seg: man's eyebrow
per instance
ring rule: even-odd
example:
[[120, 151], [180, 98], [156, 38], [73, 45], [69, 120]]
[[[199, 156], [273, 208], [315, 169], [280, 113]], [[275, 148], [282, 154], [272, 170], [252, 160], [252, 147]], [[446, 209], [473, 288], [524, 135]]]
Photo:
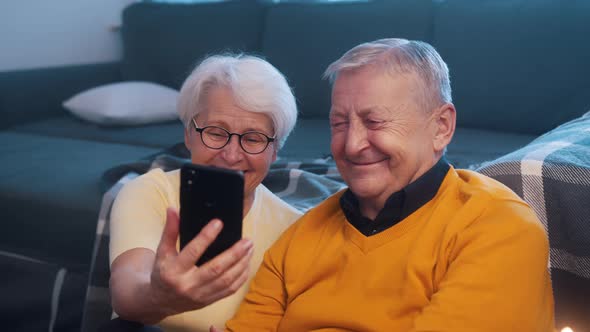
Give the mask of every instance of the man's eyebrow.
[[365, 117], [370, 115], [385, 116], [391, 114], [391, 110], [390, 108], [378, 105], [368, 107], [360, 110], [359, 113], [360, 116]]
[[374, 114], [382, 114], [386, 112], [387, 112], [387, 108], [382, 107], [378, 106], [372, 106], [365, 108], [358, 111], [359, 115], [364, 117], [365, 116], [366, 116]]
[[348, 117], [346, 112], [341, 111], [332, 109], [329, 114], [329, 118], [344, 118]]
[[375, 112], [374, 108], [370, 107], [369, 108], [365, 108], [358, 111], [358, 114], [363, 117], [371, 114]]

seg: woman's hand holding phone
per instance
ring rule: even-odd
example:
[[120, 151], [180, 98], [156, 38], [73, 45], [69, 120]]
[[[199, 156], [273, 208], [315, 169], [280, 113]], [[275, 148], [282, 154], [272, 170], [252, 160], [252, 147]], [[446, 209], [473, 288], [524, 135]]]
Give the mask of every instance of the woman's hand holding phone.
[[199, 309], [236, 292], [248, 279], [250, 262], [253, 250], [253, 244], [251, 240], [241, 239], [228, 249], [202, 265], [198, 266], [195, 264], [221, 231], [223, 224], [219, 219], [212, 219], [179, 253], [176, 248], [177, 240], [179, 236], [179, 213], [170, 207], [167, 211], [166, 224], [158, 247], [150, 279], [151, 297], [155, 305], [165, 309], [167, 316], [187, 311]]

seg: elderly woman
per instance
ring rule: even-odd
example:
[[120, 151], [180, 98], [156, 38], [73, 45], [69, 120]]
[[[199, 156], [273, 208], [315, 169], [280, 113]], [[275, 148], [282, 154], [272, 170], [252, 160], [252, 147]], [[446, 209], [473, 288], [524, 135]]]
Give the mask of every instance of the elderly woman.
[[[269, 63], [257, 57], [241, 55], [224, 55], [208, 57], [191, 73], [182, 86], [178, 104], [179, 115], [185, 126], [185, 143], [190, 152], [193, 163], [242, 171], [244, 175], [243, 239], [226, 251], [201, 266], [194, 266], [197, 259], [218, 234], [223, 224], [218, 220], [213, 220], [182, 251], [178, 250], [179, 171], [164, 172], [158, 168], [126, 184], [119, 194], [112, 210], [110, 251], [111, 273], [110, 286], [114, 311], [122, 318], [147, 324], [157, 324], [166, 331], [207, 330], [210, 325], [222, 326], [234, 313], [246, 292], [247, 282], [261, 263], [263, 254], [285, 228], [300, 216], [299, 212], [273, 194], [261, 184], [277, 154], [296, 122], [297, 111], [294, 97], [283, 75]], [[244, 144], [253, 138], [264, 144]], [[219, 134], [226, 139], [219, 140]]]

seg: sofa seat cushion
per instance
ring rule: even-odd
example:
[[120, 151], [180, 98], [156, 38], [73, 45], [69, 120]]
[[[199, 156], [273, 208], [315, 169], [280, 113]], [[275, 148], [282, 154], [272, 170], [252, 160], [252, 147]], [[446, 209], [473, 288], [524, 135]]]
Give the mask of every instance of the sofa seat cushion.
[[66, 115], [20, 125], [11, 128], [11, 130], [19, 132], [56, 137], [70, 138], [103, 142], [125, 144], [151, 147], [164, 148], [183, 141], [183, 126], [180, 121], [176, 121], [143, 126], [108, 127], [86, 122], [69, 115]]
[[2, 211], [2, 232], [0, 232], [0, 250], [28, 256], [71, 269], [80, 269], [86, 271], [90, 263], [91, 252], [102, 195], [101, 176], [107, 169], [125, 162], [129, 162], [156, 153], [158, 149], [41, 136], [3, 130], [0, 134], [0, 164], [2, 168], [0, 175], [0, 211]]

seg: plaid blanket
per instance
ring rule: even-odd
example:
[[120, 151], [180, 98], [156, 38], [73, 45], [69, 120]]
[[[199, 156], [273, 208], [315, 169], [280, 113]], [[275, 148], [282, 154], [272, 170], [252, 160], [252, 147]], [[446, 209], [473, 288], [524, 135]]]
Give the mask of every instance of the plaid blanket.
[[525, 147], [491, 162], [484, 163], [477, 171], [496, 179], [508, 186], [523, 198], [535, 211], [547, 230], [550, 244], [550, 266], [555, 302], [556, 327], [570, 326], [576, 331], [590, 331], [590, 310], [588, 303], [590, 294], [590, 112], [584, 116], [562, 125], [538, 138]]
[[[83, 317], [82, 331], [95, 331], [102, 325], [110, 320], [113, 315], [108, 287], [110, 273], [108, 264], [109, 244], [109, 219], [111, 208], [117, 194], [126, 182], [154, 168], [160, 168], [167, 171], [179, 168], [184, 163], [189, 162], [189, 156], [183, 144], [179, 144], [158, 154], [137, 162], [116, 167], [106, 172], [103, 177], [103, 185], [107, 190], [103, 197], [97, 228], [89, 283]], [[279, 160], [273, 164], [263, 183], [267, 188], [291, 205], [302, 211], [306, 211], [337, 191], [345, 187], [332, 161], [328, 158], [305, 161], [293, 161]]]
[[525, 147], [491, 162], [484, 163], [477, 171], [500, 181], [512, 189], [533, 208], [548, 232], [550, 243], [550, 264], [552, 268], [564, 270], [590, 280], [590, 112], [582, 117], [567, 123], [541, 136]]

